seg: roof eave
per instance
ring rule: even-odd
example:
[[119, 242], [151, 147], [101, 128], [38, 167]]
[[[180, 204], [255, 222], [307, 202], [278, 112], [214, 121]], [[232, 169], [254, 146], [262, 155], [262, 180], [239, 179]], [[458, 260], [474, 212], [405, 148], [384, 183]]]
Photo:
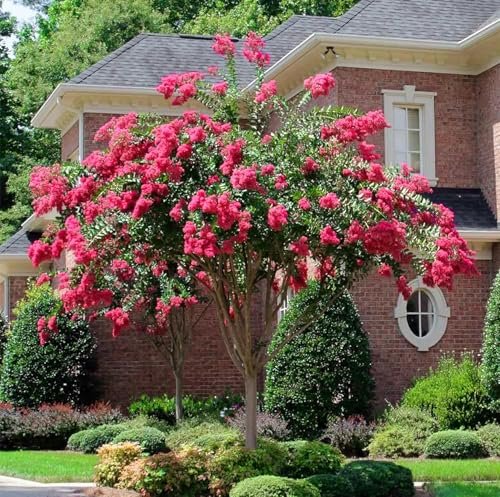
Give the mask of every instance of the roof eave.
[[463, 229], [459, 229], [458, 231], [461, 237], [470, 242], [474, 241], [487, 242], [495, 243], [500, 241], [500, 229], [498, 230]]

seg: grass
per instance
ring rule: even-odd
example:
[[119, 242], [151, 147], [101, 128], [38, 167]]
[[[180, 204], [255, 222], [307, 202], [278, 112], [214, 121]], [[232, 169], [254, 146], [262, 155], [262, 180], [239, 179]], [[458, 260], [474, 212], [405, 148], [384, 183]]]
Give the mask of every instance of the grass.
[[97, 463], [97, 456], [93, 455], [64, 451], [30, 451], [0, 451], [0, 475], [16, 477], [45, 483], [68, 482], [88, 482], [92, 481], [94, 467]]
[[429, 489], [433, 497], [498, 497], [500, 494], [500, 483], [468, 483], [460, 482], [458, 483], [433, 483]]
[[500, 459], [477, 459], [459, 460], [415, 459], [401, 459], [394, 462], [410, 469], [413, 474], [414, 481], [483, 481], [500, 480]]

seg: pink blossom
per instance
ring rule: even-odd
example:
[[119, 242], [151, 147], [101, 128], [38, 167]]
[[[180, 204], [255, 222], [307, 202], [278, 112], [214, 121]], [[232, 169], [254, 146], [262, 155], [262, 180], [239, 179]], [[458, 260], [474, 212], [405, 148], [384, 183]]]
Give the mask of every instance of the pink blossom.
[[269, 64], [270, 60], [269, 54], [261, 51], [265, 47], [265, 43], [262, 37], [253, 32], [249, 32], [246, 39], [244, 44], [243, 55], [248, 61], [257, 65], [260, 67], [263, 67]]
[[283, 205], [279, 204], [272, 207], [268, 210], [267, 220], [268, 224], [272, 230], [276, 231], [280, 231], [287, 222], [288, 220], [288, 213], [286, 209]]
[[228, 88], [228, 83], [224, 81], [222, 82], [216, 83], [212, 85], [212, 91], [216, 94], [222, 96], [226, 95]]
[[48, 274], [46, 273], [41, 273], [38, 277], [36, 281], [36, 285], [39, 286], [40, 286], [48, 282], [50, 282], [50, 278]]
[[307, 198], [303, 197], [298, 201], [298, 207], [302, 210], [306, 210], [304, 211], [310, 210], [311, 206], [311, 204], [310, 202]]
[[319, 164], [310, 157], [306, 157], [304, 164], [302, 167], [302, 173], [305, 175], [313, 174], [314, 172], [318, 171], [320, 167]]
[[275, 170], [275, 166], [271, 164], [267, 164], [261, 167], [261, 174], [264, 176], [269, 176], [274, 174]]
[[275, 183], [275, 188], [278, 190], [283, 190], [287, 188], [288, 187], [288, 183], [285, 175], [284, 174], [280, 174], [276, 176]]
[[318, 74], [314, 76], [308, 77], [304, 82], [304, 88], [310, 91], [313, 98], [317, 98], [320, 96], [325, 96], [329, 94], [331, 90], [335, 87], [335, 80], [329, 72], [324, 74]]
[[337, 245], [341, 242], [340, 241], [337, 235], [330, 225], [326, 225], [320, 232], [320, 242], [324, 245]]
[[306, 236], [302, 236], [297, 240], [295, 241], [290, 244], [290, 250], [298, 255], [303, 256], [305, 257], [309, 255], [309, 248], [308, 239]]
[[226, 57], [230, 57], [234, 56], [236, 49], [235, 45], [231, 38], [228, 34], [217, 34], [214, 38], [214, 42], [212, 46], [213, 51], [219, 55]]
[[265, 145], [269, 144], [272, 140], [272, 136], [268, 134], [267, 134], [263, 136], [261, 140], [261, 144]]
[[340, 201], [335, 193], [331, 192], [324, 196], [319, 199], [319, 204], [321, 208], [328, 209], [335, 209], [339, 207], [340, 205]]
[[246, 168], [239, 168], [234, 170], [231, 176], [230, 180], [231, 184], [235, 189], [244, 190], [256, 190], [258, 191], [261, 187], [257, 180], [257, 176], [256, 169], [252, 167]]
[[275, 80], [271, 80], [268, 82], [263, 84], [257, 92], [255, 98], [255, 102], [260, 104], [266, 102], [270, 99], [277, 94], [277, 85]]
[[110, 310], [105, 313], [105, 317], [112, 321], [113, 325], [112, 332], [113, 337], [117, 337], [121, 332], [125, 328], [129, 326], [130, 322], [129, 314], [121, 308], [115, 308]]
[[198, 126], [187, 130], [188, 136], [189, 134], [189, 139], [191, 143], [196, 143], [204, 141], [206, 138], [206, 133], [204, 129], [200, 126]]
[[392, 267], [385, 263], [383, 263], [379, 266], [378, 270], [378, 274], [379, 274], [382, 276], [388, 277], [392, 275]]

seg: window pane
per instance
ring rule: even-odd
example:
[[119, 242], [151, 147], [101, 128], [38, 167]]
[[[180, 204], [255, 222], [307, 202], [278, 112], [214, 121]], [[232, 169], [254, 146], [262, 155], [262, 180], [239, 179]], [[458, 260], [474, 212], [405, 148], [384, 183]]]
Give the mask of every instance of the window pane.
[[421, 167], [420, 154], [421, 153], [410, 153], [409, 155], [410, 161], [409, 159], [409, 164], [414, 170], [414, 172], [419, 172]]
[[424, 291], [419, 291], [421, 294], [421, 309], [420, 309], [422, 313], [432, 313], [434, 312], [432, 302], [428, 294]]
[[407, 124], [406, 109], [403, 107], [394, 106], [394, 128], [397, 129], [404, 130], [407, 128]]
[[419, 312], [419, 305], [418, 301], [419, 293], [418, 291], [412, 294], [409, 299], [407, 303], [407, 312], [410, 313], [415, 313]]
[[406, 154], [407, 150], [408, 152], [407, 145], [407, 132], [403, 130], [395, 130], [394, 133], [394, 139], [395, 149], [396, 153], [400, 152], [404, 152]]
[[421, 316], [421, 336], [423, 337], [427, 335], [432, 328], [434, 320], [434, 315], [425, 315], [425, 314]]
[[408, 132], [409, 144], [409, 151], [414, 152], [419, 152], [420, 150], [420, 132], [418, 131], [410, 131]]
[[407, 317], [407, 321], [412, 333], [418, 337], [420, 336], [419, 331], [419, 315], [408, 315]]
[[408, 128], [411, 129], [420, 129], [419, 113], [419, 109], [413, 108], [409, 108], [407, 109], [408, 117]]

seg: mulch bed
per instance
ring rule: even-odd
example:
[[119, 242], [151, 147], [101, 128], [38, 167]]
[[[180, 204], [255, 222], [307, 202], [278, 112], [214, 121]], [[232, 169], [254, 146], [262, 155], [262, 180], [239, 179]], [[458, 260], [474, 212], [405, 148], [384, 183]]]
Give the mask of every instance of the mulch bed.
[[84, 490], [84, 494], [88, 497], [137, 497], [141, 496], [137, 492], [104, 487], [98, 487], [96, 488], [89, 488]]

